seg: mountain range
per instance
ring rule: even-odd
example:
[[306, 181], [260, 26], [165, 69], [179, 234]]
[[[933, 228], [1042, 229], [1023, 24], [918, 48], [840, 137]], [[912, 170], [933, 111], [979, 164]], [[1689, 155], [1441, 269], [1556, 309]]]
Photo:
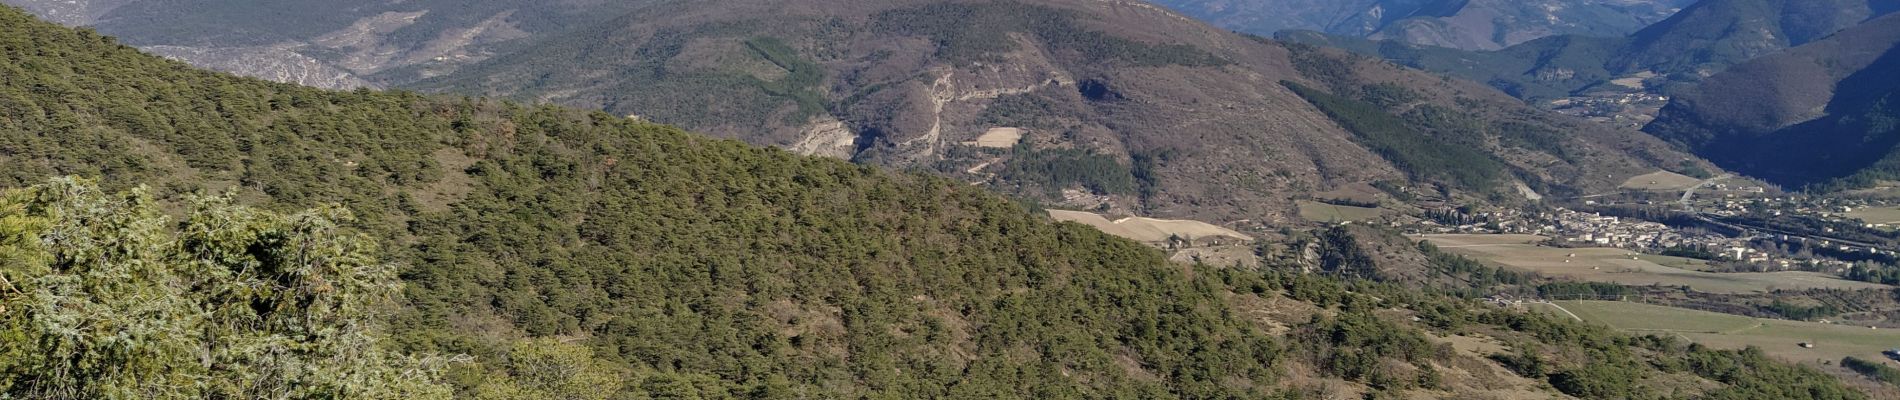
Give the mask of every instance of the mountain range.
[[[1336, 47], [1488, 85], [1543, 108], [1612, 123], [1613, 128], [1585, 127], [1495, 98], [1461, 83], [1434, 84], [1423, 73], [1402, 79], [1310, 68], [1326, 51], [1234, 36], [1146, 4], [1131, 2], [938, 6], [671, 2], [355, 2], [324, 10], [300, 10], [299, 2], [226, 4], [204, 0], [55, 1], [8, 0], [53, 19], [124, 37], [142, 49], [212, 68], [319, 87], [396, 87], [557, 103], [676, 124], [726, 137], [878, 165], [929, 170], [1053, 205], [1133, 214], [1268, 223], [1288, 220], [1293, 198], [1356, 184], [1389, 182], [1443, 195], [1490, 197], [1593, 192], [1643, 169], [1707, 170], [1675, 147], [1786, 185], [1800, 186], [1853, 175], [1853, 171], [1777, 171], [1736, 145], [1686, 138], [1738, 124], [1701, 113], [1697, 123], [1683, 123], [1694, 87], [1734, 65], [1819, 40], [1900, 8], [1895, 0], [1712, 0], [1693, 3], [1634, 1], [1371, 1], [1319, 4], [1288, 2], [1165, 2], [1161, 4], [1227, 27], [1316, 28], [1279, 34], [1284, 42]], [[1394, 84], [1440, 111], [1484, 103], [1461, 112], [1493, 127], [1458, 129], [1407, 104], [1373, 102], [1426, 136], [1479, 132], [1463, 140], [1484, 151], [1481, 174], [1509, 177], [1495, 184], [1417, 175], [1420, 158], [1396, 154], [1309, 101], [1281, 81], [1366, 101]], [[1529, 118], [1537, 132], [1571, 132], [1575, 142], [1522, 152], [1524, 140], [1503, 137], [1527, 125], [1499, 123], [1497, 114]], [[912, 25], [903, 19], [981, 21], [990, 30]], [[1646, 129], [1675, 145], [1628, 133], [1656, 117], [1670, 103], [1669, 122]], [[1606, 158], [1582, 161], [1549, 150], [1607, 147]], [[684, 99], [628, 89], [635, 86], [698, 94]], [[1474, 46], [1467, 36], [1500, 39], [1499, 47]], [[1865, 154], [1835, 165], [1872, 165]], [[1574, 171], [1603, 170], [1603, 179]]]
[[1326, 1], [1298, 0], [1162, 0], [1157, 3], [1229, 29], [1265, 36], [1288, 30], [1309, 30], [1348, 37], [1469, 50], [1496, 50], [1544, 37], [1558, 35], [1623, 36], [1667, 18], [1695, 0], [1370, 0]]
[[[498, 57], [407, 86], [433, 92], [476, 94], [607, 110], [761, 144], [886, 166], [929, 170], [1055, 205], [1218, 221], [1286, 222], [1294, 194], [1323, 192], [1347, 185], [1387, 181], [1438, 195], [1524, 199], [1523, 193], [1579, 193], [1609, 187], [1629, 176], [1696, 160], [1635, 131], [1603, 128], [1540, 112], [1480, 85], [1447, 80], [1336, 51], [1286, 45], [1230, 33], [1145, 3], [1109, 1], [851, 3], [818, 0], [791, 2], [683, 2], [652, 6], [571, 34], [552, 36], [519, 53]], [[1463, 146], [1405, 146], [1369, 130], [1366, 117], [1392, 123], [1407, 136], [1422, 135]], [[1292, 86], [1342, 97], [1373, 113], [1322, 109]]]
[[1484, 82], [1546, 108], [1594, 116], [1626, 126], [1636, 126], [1726, 168], [1788, 187], [1827, 191], [1872, 187], [1892, 179], [1886, 123], [1890, 116], [1884, 93], [1893, 86], [1886, 77], [1893, 67], [1883, 56], [1897, 44], [1891, 36], [1894, 11], [1900, 11], [1900, 2], [1875, 0], [1807, 1], [1727, 0], [1700, 2], [1669, 19], [1624, 38], [1554, 36], [1487, 53], [1366, 40], [1314, 32], [1291, 32], [1280, 35], [1283, 40], [1344, 48], [1407, 65]]
[[[962, 182], [720, 140], [598, 111], [403, 92], [329, 91], [203, 71], [143, 53], [93, 32], [63, 28], [0, 6], [0, 187], [0, 254], [8, 289], [0, 292], [0, 393], [16, 397], [277, 398], [1271, 398], [1422, 396], [1786, 398], [1865, 399], [1817, 370], [1774, 362], [1759, 350], [1716, 350], [1655, 336], [1622, 336], [1599, 326], [1381, 283], [1236, 265], [1228, 268], [1168, 263], [1156, 249], [1032, 213], [1024, 206]], [[1405, 96], [1340, 93], [1335, 80], [1283, 85], [1329, 115], [1368, 114], [1347, 124], [1378, 138], [1407, 126], [1377, 115], [1378, 102]], [[1372, 259], [1354, 230], [1340, 228], [1319, 235], [1328, 270], [1353, 271]], [[1414, 267], [1461, 274], [1430, 260]], [[1473, 277], [1483, 265], [1459, 262]], [[770, 40], [749, 45], [771, 54]], [[1340, 61], [1322, 53], [1305, 62]]]
[[1689, 148], [1730, 169], [1793, 186], [1812, 185], [1823, 191], [1868, 187], [1900, 178], [1900, 158], [1894, 153], [1900, 142], [1900, 96], [1895, 96], [1900, 87], [1900, 57], [1900, 14], [1874, 20], [1832, 36], [1733, 67], [1694, 86], [1681, 90], [1646, 131]]
[[19, 6], [49, 20], [73, 26], [84, 26], [119, 38], [146, 51], [214, 69], [273, 80], [327, 88], [385, 87], [429, 76], [502, 53], [526, 39], [615, 16], [646, 1], [561, 0], [557, 1], [412, 1], [346, 0], [319, 2], [281, 0], [257, 1], [191, 0], [7, 0], [7, 4]]
[[[1348, 54], [1236, 35], [1156, 6], [1124, 1], [968, 2], [899, 1], [870, 4], [814, 1], [559, 3], [522, 11], [522, 4], [495, 1], [437, 11], [427, 2], [370, 3], [307, 21], [266, 3], [214, 7], [222, 14], [177, 16], [147, 9], [161, 3], [121, 5], [93, 22], [101, 32], [129, 34], [131, 43], [168, 56], [178, 49], [245, 54], [245, 58], [326, 60], [355, 79], [431, 92], [470, 94], [598, 109], [757, 143], [884, 166], [931, 171], [1056, 206], [1135, 214], [1269, 225], [1293, 220], [1294, 199], [1343, 187], [1381, 182], [1432, 196], [1504, 200], [1603, 191], [1627, 178], [1661, 169], [1705, 169], [1709, 166], [1633, 130], [1604, 128], [1537, 111], [1479, 85], [1445, 80]], [[1369, 105], [1373, 113], [1321, 109], [1287, 83]], [[1398, 136], [1381, 135], [1357, 119], [1374, 118], [1399, 125]], [[1414, 134], [1460, 145], [1411, 146], [1393, 139]], [[479, 20], [507, 29], [481, 30], [464, 27]], [[246, 33], [276, 25], [299, 26], [267, 33]], [[272, 49], [289, 49], [301, 56], [277, 57]], [[227, 19], [246, 21], [228, 26], [210, 23]], [[182, 58], [213, 67], [227, 64]]]
[[1542, 38], [1494, 51], [1474, 52], [1431, 46], [1419, 46], [1393, 41], [1370, 41], [1350, 36], [1308, 32], [1287, 32], [1278, 36], [1284, 40], [1350, 49], [1410, 66], [1484, 82], [1528, 101], [1543, 102], [1598, 91], [1620, 92], [1634, 90], [1668, 91], [1667, 87], [1690, 84], [1739, 63], [1823, 38], [1879, 16], [1900, 10], [1900, 0], [1711, 0], [1695, 3], [1667, 19], [1630, 34], [1617, 36], [1561, 35]]

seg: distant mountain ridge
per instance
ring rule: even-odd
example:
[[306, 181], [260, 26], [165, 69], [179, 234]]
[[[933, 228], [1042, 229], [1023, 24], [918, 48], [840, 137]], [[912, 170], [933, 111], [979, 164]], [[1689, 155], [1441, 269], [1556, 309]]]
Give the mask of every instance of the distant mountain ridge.
[[1593, 99], [1618, 109], [1627, 99], [1664, 100], [1636, 113], [1654, 114], [1655, 121], [1636, 120], [1649, 132], [1731, 169], [1788, 186], [1824, 189], [1857, 188], [1900, 177], [1891, 153], [1896, 140], [1889, 133], [1891, 78], [1900, 68], [1888, 54], [1895, 45], [1893, 27], [1900, 0], [1709, 0], [1697, 4], [1667, 20], [1624, 38], [1554, 36], [1487, 53], [1366, 40], [1314, 32], [1290, 32], [1280, 35], [1283, 40], [1344, 48], [1363, 54], [1375, 54], [1398, 63], [1483, 82], [1548, 108]]
[[1792, 186], [1813, 185], [1822, 190], [1868, 187], [1879, 181], [1900, 180], [1900, 15], [1889, 15], [1821, 40], [1739, 65], [1679, 93], [1646, 131], [1688, 147], [1723, 166]]
[[294, 0], [238, 1], [214, 0], [4, 0], [54, 21], [69, 25], [89, 27], [155, 53], [210, 68], [269, 79], [327, 88], [383, 87], [434, 75], [497, 54], [522, 39], [592, 22], [621, 12], [646, 1], [569, 0], [547, 1], [507, 0], [460, 1], [456, 0], [387, 1], [377, 0], [298, 1]]
[[1495, 50], [1547, 36], [1560, 35], [1623, 36], [1667, 18], [1695, 0], [1355, 0], [1333, 1], [1295, 0], [1159, 0], [1158, 3], [1224, 27], [1267, 37], [1285, 30], [1309, 30], [1350, 37], [1471, 50]]
[[1691, 83], [1751, 59], [1814, 41], [1882, 15], [1900, 11], [1900, 0], [1704, 0], [1665, 20], [1622, 38], [1569, 35], [1546, 37], [1496, 51], [1474, 52], [1393, 42], [1373, 42], [1346, 36], [1307, 32], [1289, 32], [1278, 36], [1285, 40], [1343, 48], [1392, 60], [1401, 64], [1484, 82], [1523, 99], [1543, 102], [1598, 90], [1622, 91], [1629, 89], [1611, 81], [1630, 78], [1639, 89], [1666, 95], [1670, 86]]

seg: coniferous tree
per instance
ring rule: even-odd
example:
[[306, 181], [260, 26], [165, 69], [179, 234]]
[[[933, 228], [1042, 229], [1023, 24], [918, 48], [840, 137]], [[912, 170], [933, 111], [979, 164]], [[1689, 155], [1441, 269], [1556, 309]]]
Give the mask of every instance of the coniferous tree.
[[9, 397], [56, 399], [258, 398], [263, 399], [376, 398], [446, 398], [448, 387], [436, 384], [433, 361], [390, 353], [378, 345], [378, 310], [386, 307], [401, 286], [392, 266], [376, 260], [374, 244], [365, 236], [338, 229], [337, 221], [350, 219], [349, 213], [333, 206], [285, 216], [231, 204], [228, 197], [199, 198], [181, 223], [174, 225], [144, 189], [109, 195], [83, 179], [62, 179], [10, 193], [0, 203], [0, 274], [6, 281], [0, 292], [0, 364], [0, 392]]

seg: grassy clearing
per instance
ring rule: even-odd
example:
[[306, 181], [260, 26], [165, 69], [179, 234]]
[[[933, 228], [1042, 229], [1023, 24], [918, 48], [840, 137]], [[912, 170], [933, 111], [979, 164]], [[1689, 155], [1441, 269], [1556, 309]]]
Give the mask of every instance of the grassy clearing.
[[967, 142], [964, 144], [987, 148], [997, 148], [1004, 149], [1011, 148], [1019, 144], [1025, 135], [1024, 129], [1009, 127], [1000, 127], [990, 129], [971, 142]]
[[1184, 220], [1167, 220], [1138, 217], [1129, 217], [1111, 221], [1102, 215], [1083, 211], [1048, 210], [1049, 215], [1056, 220], [1079, 223], [1094, 227], [1108, 234], [1142, 242], [1154, 243], [1165, 242], [1173, 238], [1190, 240], [1214, 237], [1222, 237], [1240, 241], [1253, 241], [1253, 237], [1234, 230], [1200, 221]]
[[1900, 224], [1900, 207], [1872, 207], [1859, 209], [1844, 215], [1850, 218], [1856, 218], [1871, 224]]
[[1844, 289], [1889, 288], [1884, 285], [1844, 280], [1831, 275], [1809, 272], [1717, 273], [1697, 271], [1707, 265], [1690, 259], [1639, 254], [1628, 250], [1611, 248], [1583, 248], [1571, 249], [1537, 246], [1542, 237], [1527, 235], [1421, 235], [1413, 238], [1430, 241], [1447, 251], [1473, 258], [1494, 265], [1535, 272], [1549, 276], [1568, 277], [1580, 280], [1635, 285], [1687, 286], [1693, 290], [1709, 293], [1742, 293], [1767, 292], [1783, 289], [1835, 288]]
[[1641, 260], [1657, 264], [1662, 266], [1671, 267], [1694, 271], [1706, 271], [1710, 269], [1709, 262], [1704, 260], [1689, 258], [1647, 254], [1638, 254], [1636, 257]]
[[1654, 173], [1632, 177], [1618, 187], [1625, 189], [1652, 191], [1680, 191], [1699, 184], [1700, 180], [1696, 178], [1667, 171], [1659, 171]]
[[1715, 334], [1745, 331], [1760, 326], [1756, 319], [1743, 316], [1657, 306], [1635, 303], [1608, 301], [1559, 301], [1554, 303], [1587, 321], [1604, 324], [1621, 330], [1636, 331], [1652, 331], [1674, 333], [1706, 333]]
[[1302, 218], [1313, 222], [1355, 222], [1372, 220], [1386, 215], [1387, 211], [1379, 208], [1370, 208], [1347, 206], [1343, 206], [1303, 200], [1298, 202], [1299, 211]]
[[1885, 198], [1887, 199], [1900, 198], [1900, 182], [1884, 180], [1880, 180], [1875, 182], [1873, 186], [1868, 188], [1844, 191], [1839, 193], [1845, 196], [1875, 198]]
[[[1712, 347], [1725, 348], [1760, 347], [1770, 355], [1789, 361], [1816, 364], [1823, 361], [1836, 362], [1846, 356], [1883, 360], [1882, 351], [1900, 346], [1900, 330], [1876, 329], [1860, 326], [1752, 318], [1709, 312], [1626, 302], [1600, 301], [1560, 301], [1555, 303], [1589, 322], [1604, 324], [1625, 331], [1673, 335]], [[1813, 343], [1815, 348], [1802, 348], [1799, 343]]]

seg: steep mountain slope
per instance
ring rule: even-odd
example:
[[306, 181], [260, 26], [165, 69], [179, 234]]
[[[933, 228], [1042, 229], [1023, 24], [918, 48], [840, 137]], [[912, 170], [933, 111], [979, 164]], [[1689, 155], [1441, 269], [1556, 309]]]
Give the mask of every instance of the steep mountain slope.
[[[1406, 65], [1489, 83], [1523, 99], [1545, 101], [1598, 90], [1623, 91], [1632, 86], [1639, 90], [1665, 91], [1668, 85], [1695, 81], [1740, 63], [1793, 46], [1805, 44], [1879, 16], [1900, 10], [1900, 0], [1713, 0], [1700, 2], [1665, 20], [1624, 37], [1596, 37], [1573, 35], [1546, 37], [1493, 52], [1470, 52], [1389, 42], [1374, 43], [1351, 37], [1296, 33], [1282, 34], [1281, 39], [1345, 48], [1366, 54], [1373, 54]], [[1629, 84], [1612, 84], [1613, 79], [1634, 78]]]
[[1810, 0], [1798, 1], [1776, 0], [1718, 0], [1699, 3], [1684, 10], [1676, 17], [1671, 18], [1630, 36], [1630, 48], [1620, 53], [1613, 62], [1669, 73], [1685, 72], [1705, 76], [1726, 67], [1789, 47], [1805, 44], [1857, 25], [1872, 18], [1900, 10], [1900, 0]]
[[[221, 2], [210, 0], [143, 0], [118, 6], [95, 22], [102, 32], [130, 35], [141, 48], [181, 60], [279, 81], [334, 87], [393, 84], [433, 91], [480, 94], [603, 109], [762, 144], [888, 166], [929, 170], [1061, 206], [1204, 220], [1273, 222], [1291, 219], [1294, 196], [1383, 180], [1441, 195], [1501, 199], [1536, 192], [1597, 192], [1620, 176], [1679, 166], [1684, 156], [1663, 149], [1659, 142], [1546, 117], [1476, 87], [1398, 71], [1376, 72], [1363, 81], [1317, 83], [1316, 78], [1359, 77], [1293, 67], [1294, 50], [1228, 33], [1146, 4], [1125, 1], [937, 2], [916, 0], [873, 4], [804, 0], [791, 2], [565, 1], [527, 7], [520, 1]], [[1287, 88], [1281, 80], [1357, 98], [1366, 91], [1404, 94], [1434, 107], [1375, 100], [1389, 115], [1406, 117], [1413, 133], [1459, 141], [1482, 150], [1474, 158], [1486, 179], [1450, 181], [1436, 171], [1416, 171], [1402, 155], [1381, 149]], [[1370, 62], [1324, 52], [1329, 68], [1376, 68]], [[1488, 126], [1443, 127], [1445, 111]], [[1505, 136], [1508, 131], [1547, 136], [1535, 147]]]
[[[409, 303], [385, 317], [395, 332], [377, 345], [475, 355], [445, 376], [460, 398], [1239, 398], [1341, 396], [1578, 397], [1863, 398], [1816, 371], [1770, 362], [1758, 351], [1715, 351], [1660, 338], [1629, 338], [1541, 314], [1494, 308], [1387, 286], [1257, 270], [1169, 266], [1157, 251], [1074, 224], [1057, 224], [968, 185], [711, 139], [601, 113], [369, 91], [329, 92], [203, 72], [137, 52], [96, 34], [43, 24], [12, 8], [0, 11], [0, 186], [15, 188], [62, 173], [102, 177], [109, 188], [144, 184], [160, 203], [200, 190], [228, 191], [236, 201], [276, 210], [336, 203], [361, 218], [345, 227], [370, 233], [399, 268]], [[57, 184], [11, 194], [0, 210], [0, 255], [12, 260], [41, 243], [64, 254], [99, 254], [87, 245], [105, 244], [105, 256], [37, 258], [56, 268], [175, 268], [168, 260], [211, 259], [197, 269], [284, 267], [251, 260], [308, 259], [274, 249], [327, 248], [312, 257], [343, 257], [351, 265], [372, 265], [363, 245], [296, 238], [330, 238], [328, 226], [281, 225], [266, 214], [203, 203], [194, 206], [249, 230], [192, 221], [175, 242], [162, 240], [164, 216], [138, 192], [120, 196], [128, 212], [64, 213], [65, 198], [104, 203], [109, 196], [37, 196], [65, 186]], [[9, 329], [0, 343], [0, 391], [29, 398], [59, 382], [35, 382], [31, 362], [89, 349], [47, 349]], [[329, 278], [368, 280], [338, 287], [300, 262], [296, 273], [255, 279], [290, 279], [314, 292], [386, 285], [376, 273]], [[140, 353], [106, 352], [100, 355], [141, 369], [78, 365], [110, 374], [155, 371], [181, 377]], [[209, 317], [228, 318], [285, 310], [268, 301], [212, 311]], [[235, 290], [212, 293], [206, 304], [279, 294]], [[276, 314], [266, 326], [286, 333], [306, 328], [292, 314]], [[213, 363], [215, 373], [258, 378], [246, 365]], [[36, 263], [0, 263], [0, 274], [19, 278], [21, 270]], [[139, 285], [116, 283], [89, 288], [103, 294]], [[305, 367], [274, 358], [250, 361], [263, 366]], [[290, 337], [281, 344], [304, 351], [311, 342]], [[1508, 345], [1455, 346], [1447, 338]], [[35, 235], [35, 220], [60, 228]], [[140, 393], [173, 393], [144, 384]]]
[[[1460, 196], [1515, 198], [1514, 180], [1540, 191], [1581, 192], [1613, 183], [1603, 177], [1676, 164], [1685, 158], [1632, 131], [1612, 131], [1538, 113], [1484, 87], [1445, 80], [1343, 53], [1294, 48], [1225, 32], [1159, 8], [1135, 2], [1070, 0], [952, 2], [916, 0], [870, 4], [834, 0], [678, 2], [647, 8], [415, 86], [434, 91], [482, 94], [597, 108], [769, 145], [895, 167], [926, 169], [1045, 201], [1069, 206], [1219, 221], [1284, 221], [1292, 211], [1291, 197], [1349, 184], [1383, 181], [1441, 187]], [[1355, 99], [1372, 96], [1376, 107], [1411, 124], [1408, 136], [1438, 138], [1479, 150], [1467, 160], [1483, 166], [1484, 179], [1449, 180], [1438, 171], [1410, 167], [1400, 154], [1368, 140], [1287, 87], [1282, 80]], [[1000, 142], [979, 140], [1000, 132], [1013, 133]], [[1541, 135], [1532, 146], [1512, 135]]]
[[1337, 1], [1287, 0], [1161, 0], [1157, 3], [1226, 28], [1261, 35], [1272, 35], [1284, 30], [1309, 30], [1350, 37], [1471, 50], [1494, 50], [1553, 35], [1623, 36], [1667, 18], [1695, 0], [1359, 0]]
[[1680, 143], [1726, 167], [1792, 185], [1827, 183], [1826, 188], [1865, 187], [1876, 180], [1900, 178], [1900, 159], [1895, 158], [1896, 144], [1900, 144], [1900, 132], [1895, 132], [1900, 120], [1900, 47], [1900, 14], [1881, 18], [1825, 39], [1737, 66], [1679, 94], [1647, 130], [1670, 141]]
[[[423, 98], [401, 93], [335, 93], [200, 72], [133, 52], [97, 35], [52, 28], [10, 9], [0, 11], [0, 72], [0, 173], [9, 188], [61, 173], [103, 176], [109, 186], [150, 185], [160, 194], [231, 188], [248, 200], [280, 208], [336, 202], [349, 206], [402, 264], [413, 308], [395, 316], [402, 345], [493, 356], [495, 341], [526, 335], [586, 337], [605, 360], [641, 368], [631, 379], [674, 379], [716, 391], [795, 390], [834, 397], [871, 391], [933, 397], [961, 393], [1067, 393], [1095, 398], [1113, 393], [1245, 394], [1249, 389], [1212, 387], [1215, 378], [1271, 384], [1274, 341], [1221, 313], [1222, 304], [1163, 261], [1158, 252], [1075, 225], [1053, 225], [1013, 204], [959, 183], [880, 172], [848, 164], [707, 139], [598, 113]], [[1111, 362], [1115, 356], [1140, 361], [1144, 372], [1170, 378], [1144, 380]]]

